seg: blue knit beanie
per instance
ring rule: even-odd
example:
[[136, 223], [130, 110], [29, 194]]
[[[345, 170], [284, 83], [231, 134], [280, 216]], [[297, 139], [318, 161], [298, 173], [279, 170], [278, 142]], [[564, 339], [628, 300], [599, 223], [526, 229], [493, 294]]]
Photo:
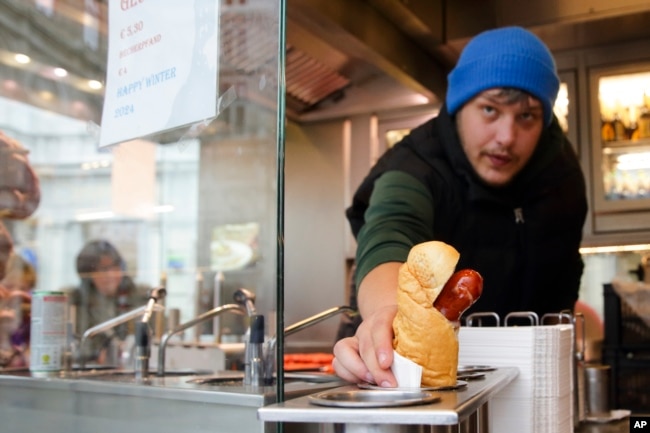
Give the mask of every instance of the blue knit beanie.
[[526, 91], [540, 100], [543, 106], [546, 125], [550, 124], [553, 116], [553, 107], [559, 88], [559, 79], [553, 57], [546, 45], [534, 34], [520, 27], [505, 27], [483, 32], [473, 38], [463, 50], [457, 64], [448, 76], [448, 88], [446, 98], [448, 112], [453, 115], [467, 102], [479, 93], [490, 88], [501, 87], [517, 88]]

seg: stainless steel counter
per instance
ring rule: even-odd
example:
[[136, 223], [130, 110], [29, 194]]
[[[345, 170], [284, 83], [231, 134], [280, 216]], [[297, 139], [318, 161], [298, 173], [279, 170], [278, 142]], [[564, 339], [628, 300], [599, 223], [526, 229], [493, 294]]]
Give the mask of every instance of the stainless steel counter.
[[[266, 433], [275, 431], [275, 425], [266, 425], [257, 419], [256, 412], [259, 407], [276, 402], [275, 386], [260, 387], [246, 386], [237, 381], [242, 372], [221, 372], [217, 374], [200, 376], [182, 372], [161, 378], [153, 376], [144, 381], [137, 381], [132, 372], [107, 371], [73, 374], [68, 377], [34, 377], [28, 372], [0, 372], [0, 416], [3, 433], [20, 433], [28, 431], [46, 431], [50, 433], [113, 433], [121, 431], [155, 431], [159, 433], [177, 433], [181, 431], [195, 433], [231, 432], [238, 433], [243, 431]], [[285, 385], [285, 396], [291, 398], [338, 386], [342, 383], [334, 378], [334, 382], [309, 382], [302, 380], [286, 380]], [[202, 381], [219, 378], [218, 382]], [[233, 378], [225, 382], [220, 380]]]
[[[467, 387], [456, 390], [434, 392], [441, 399], [431, 404], [397, 407], [359, 408], [347, 408], [318, 406], [310, 403], [308, 396], [303, 396], [280, 403], [268, 405], [258, 409], [258, 417], [265, 422], [342, 424], [369, 424], [369, 420], [375, 425], [456, 425], [468, 419], [487, 404], [491, 398], [517, 377], [519, 369], [512, 367], [487, 372], [483, 379], [469, 381]], [[356, 385], [348, 385], [335, 390], [346, 390], [357, 389]]]
[[[338, 408], [315, 406], [308, 402], [307, 396], [328, 389], [355, 389], [334, 378], [329, 382], [327, 377], [319, 378], [313, 383], [291, 378], [286, 382], [285, 393], [287, 401], [276, 405], [275, 387], [252, 387], [239, 384], [240, 372], [225, 371], [214, 374], [194, 374], [190, 371], [177, 370], [162, 378], [152, 376], [144, 381], [137, 381], [131, 372], [110, 370], [75, 373], [68, 377], [34, 377], [27, 371], [0, 371], [0, 415], [3, 433], [21, 433], [27, 431], [46, 431], [50, 433], [114, 433], [118, 431], [155, 431], [159, 433], [255, 432], [270, 433], [275, 431], [275, 421], [285, 422], [285, 432], [327, 432], [327, 427], [339, 423], [363, 427], [369, 418], [378, 425], [453, 425], [465, 421], [486, 405], [490, 399], [517, 376], [516, 368], [501, 368], [485, 376], [485, 380], [469, 381], [467, 387], [457, 391], [439, 392], [440, 401], [429, 405], [394, 408], [362, 409]], [[576, 433], [623, 433], [629, 430], [629, 419], [603, 424], [583, 423], [576, 429]]]

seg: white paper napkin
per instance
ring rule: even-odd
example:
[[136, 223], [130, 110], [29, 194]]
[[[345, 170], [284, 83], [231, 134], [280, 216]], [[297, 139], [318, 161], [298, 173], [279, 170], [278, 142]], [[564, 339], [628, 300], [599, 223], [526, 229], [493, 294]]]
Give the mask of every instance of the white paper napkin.
[[393, 353], [393, 363], [391, 366], [391, 370], [395, 376], [397, 381], [397, 387], [402, 388], [419, 388], [421, 385], [422, 371], [422, 367], [414, 362], [402, 356], [395, 351]]
[[574, 428], [573, 351], [574, 337], [572, 324], [561, 325], [526, 327], [461, 327], [459, 334], [459, 364], [464, 365], [516, 366], [520, 372], [517, 379], [510, 384], [490, 400], [489, 415], [489, 430], [504, 433], [518, 433], [523, 431], [533, 433], [573, 433]]

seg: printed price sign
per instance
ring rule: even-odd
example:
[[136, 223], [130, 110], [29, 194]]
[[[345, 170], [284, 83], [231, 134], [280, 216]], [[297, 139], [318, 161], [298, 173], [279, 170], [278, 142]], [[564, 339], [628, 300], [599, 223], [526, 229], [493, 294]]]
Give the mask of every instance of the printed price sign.
[[108, 53], [105, 95], [100, 136], [100, 146], [114, 144], [196, 122], [216, 116], [218, 64], [218, 0], [110, 0], [109, 5]]

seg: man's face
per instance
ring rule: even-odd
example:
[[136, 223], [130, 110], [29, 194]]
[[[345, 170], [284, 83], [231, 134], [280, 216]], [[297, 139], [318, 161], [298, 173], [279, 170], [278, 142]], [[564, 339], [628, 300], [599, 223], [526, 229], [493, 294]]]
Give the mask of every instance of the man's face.
[[526, 96], [513, 101], [504, 96], [499, 89], [490, 89], [479, 94], [463, 106], [457, 114], [458, 131], [463, 149], [470, 163], [478, 175], [486, 184], [496, 187], [505, 186], [522, 170], [533, 154], [544, 126], [544, 118], [542, 104], [534, 98]]

